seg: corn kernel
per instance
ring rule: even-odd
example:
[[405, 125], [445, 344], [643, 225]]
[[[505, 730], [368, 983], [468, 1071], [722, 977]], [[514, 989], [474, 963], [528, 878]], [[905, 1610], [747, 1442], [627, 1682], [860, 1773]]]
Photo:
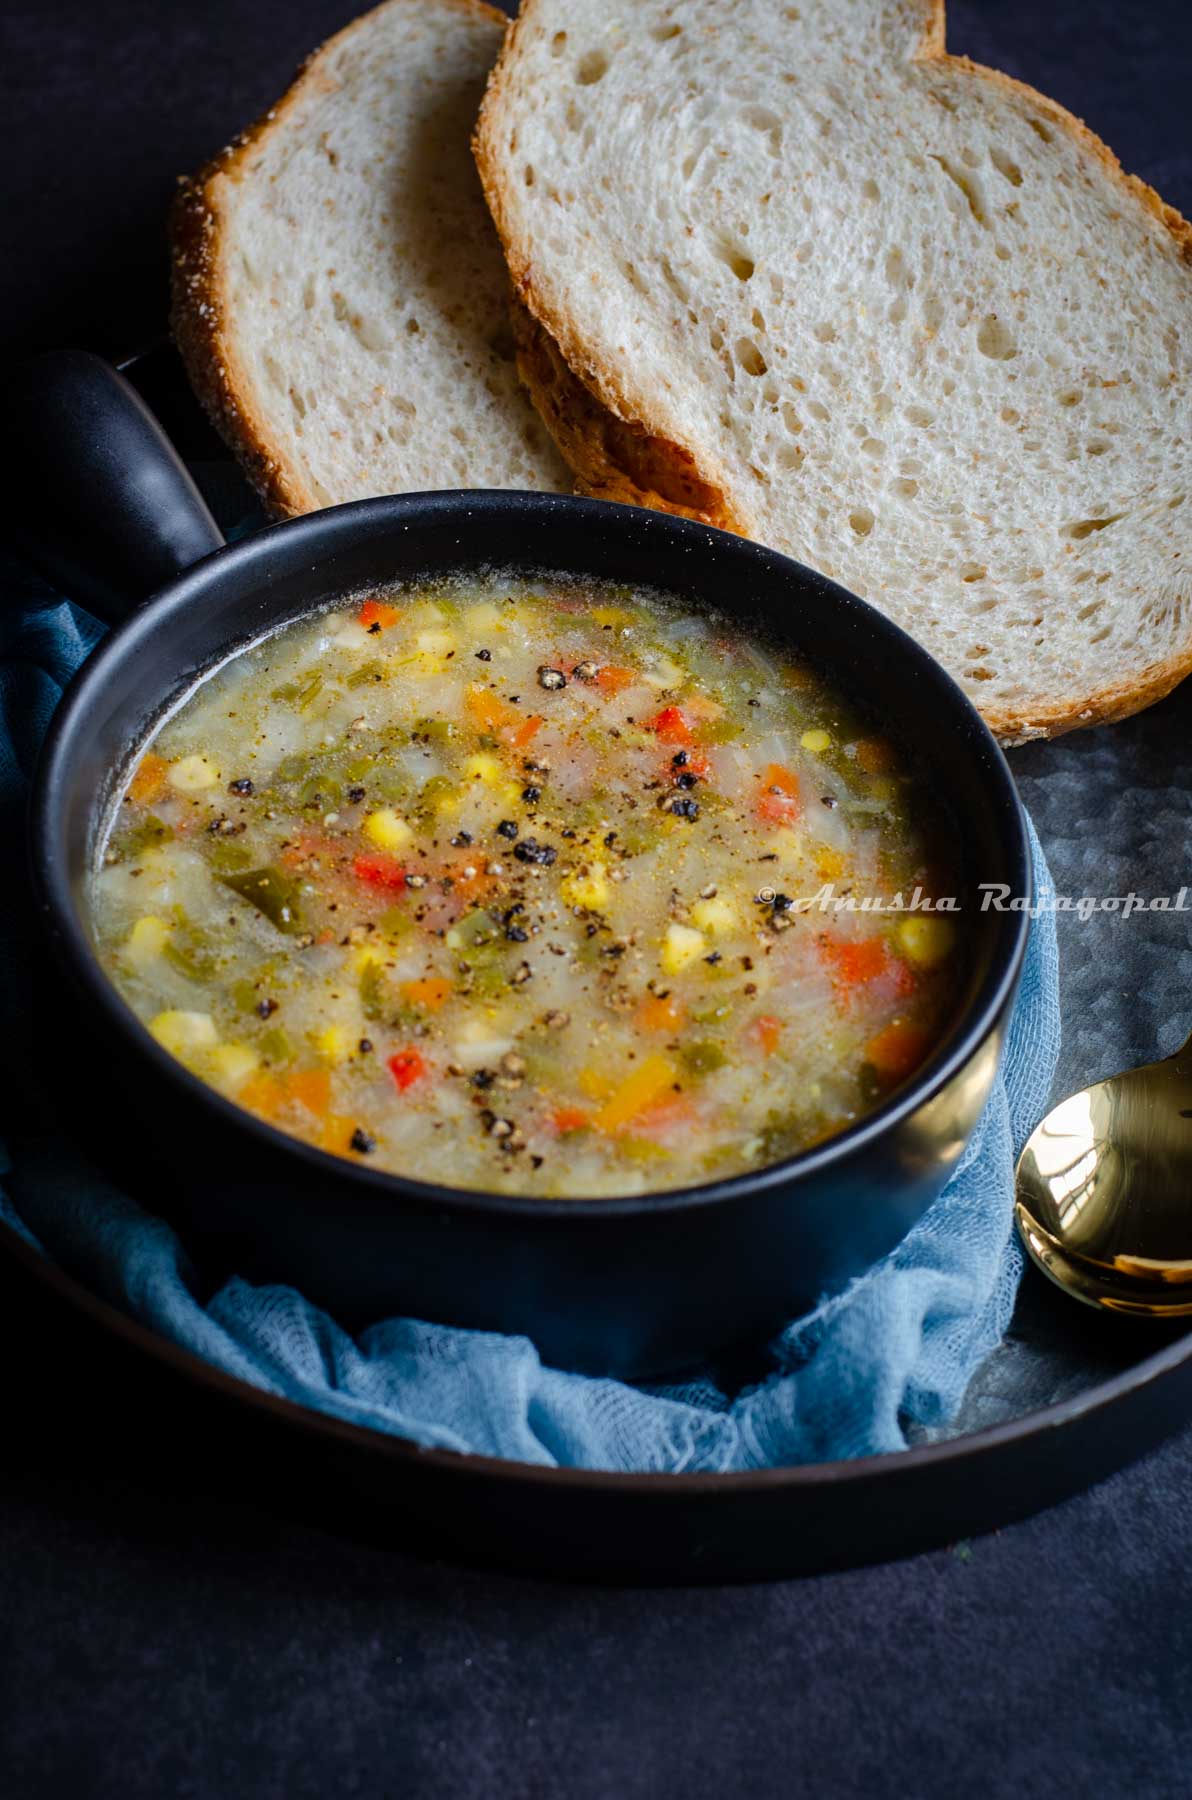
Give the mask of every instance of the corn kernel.
[[238, 1087], [257, 1069], [260, 1059], [256, 1052], [246, 1045], [238, 1042], [231, 1042], [218, 1045], [212, 1049], [207, 1060], [207, 1065], [217, 1085], [230, 1091]]
[[346, 1060], [351, 1054], [354, 1041], [352, 1034], [342, 1025], [330, 1025], [317, 1034], [315, 1040], [315, 1047], [318, 1053], [323, 1059], [332, 1064], [337, 1064]]
[[947, 918], [931, 915], [915, 915], [900, 922], [897, 935], [901, 948], [911, 962], [921, 967], [931, 967], [943, 960], [952, 950], [955, 938], [955, 928]]
[[479, 781], [488, 785], [495, 785], [502, 777], [502, 766], [494, 756], [485, 752], [479, 752], [466, 759], [463, 766], [463, 771], [466, 779]]
[[587, 866], [587, 873], [578, 871], [564, 879], [560, 884], [560, 894], [566, 904], [598, 911], [608, 904], [610, 890], [603, 863], [595, 862]]
[[169, 928], [158, 916], [146, 915], [135, 922], [124, 947], [124, 952], [129, 961], [139, 968], [148, 967], [161, 953], [169, 937]]
[[661, 952], [662, 968], [669, 974], [676, 974], [703, 953], [706, 947], [706, 940], [702, 932], [673, 922], [668, 928]]
[[388, 953], [384, 947], [375, 943], [367, 942], [354, 948], [350, 956], [350, 964], [355, 973], [361, 974], [369, 968], [382, 965], [387, 961]]
[[168, 783], [179, 792], [189, 793], [202, 791], [216, 784], [219, 779], [219, 770], [209, 758], [199, 753], [180, 758], [170, 766], [167, 776]]
[[715, 936], [730, 933], [740, 925], [738, 911], [728, 899], [718, 896], [697, 901], [690, 909], [690, 916], [693, 924], [700, 931]]
[[362, 829], [371, 842], [384, 850], [395, 851], [403, 847], [413, 835], [411, 828], [393, 809], [384, 808], [365, 816]]
[[830, 748], [832, 740], [830, 734], [822, 728], [816, 728], [805, 731], [802, 735], [800, 741], [803, 748], [816, 755], [821, 755]]
[[218, 1035], [211, 1015], [192, 1011], [168, 1010], [160, 1013], [150, 1022], [149, 1029], [156, 1041], [173, 1055], [183, 1058], [214, 1047], [218, 1041]]

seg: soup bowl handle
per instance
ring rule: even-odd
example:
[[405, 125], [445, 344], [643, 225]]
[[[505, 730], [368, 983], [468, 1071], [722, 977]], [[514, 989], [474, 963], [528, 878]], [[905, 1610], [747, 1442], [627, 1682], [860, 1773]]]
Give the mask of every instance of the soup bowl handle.
[[18, 548], [55, 587], [109, 623], [117, 623], [185, 568], [222, 547], [225, 540], [192, 478], [158, 422], [131, 384], [102, 358], [84, 351], [60, 350], [34, 357], [15, 370], [6, 401], [7, 438], [17, 457], [10, 493], [11, 529]]

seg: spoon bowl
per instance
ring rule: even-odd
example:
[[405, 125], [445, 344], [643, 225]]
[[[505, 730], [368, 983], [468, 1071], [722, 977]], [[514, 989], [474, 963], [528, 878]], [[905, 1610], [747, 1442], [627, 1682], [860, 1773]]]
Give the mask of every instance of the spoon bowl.
[[1041, 1271], [1073, 1297], [1104, 1310], [1157, 1318], [1192, 1314], [1192, 1039], [1170, 1058], [1104, 1080], [1063, 1100], [1037, 1126], [1019, 1158], [1016, 1180], [1016, 1223], [1026, 1250]]

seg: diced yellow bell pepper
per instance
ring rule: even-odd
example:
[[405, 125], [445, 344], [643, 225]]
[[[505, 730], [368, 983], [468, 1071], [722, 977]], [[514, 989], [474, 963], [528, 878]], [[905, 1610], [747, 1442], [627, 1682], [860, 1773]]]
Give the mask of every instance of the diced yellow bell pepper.
[[832, 741], [829, 732], [821, 728], [816, 728], [805, 731], [802, 735], [800, 741], [803, 748], [816, 755], [821, 755], [829, 749]]
[[815, 862], [817, 873], [822, 881], [834, 881], [844, 873], [849, 860], [844, 852], [834, 847], [825, 845], [818, 848], [815, 853]]
[[676, 1080], [675, 1067], [666, 1056], [656, 1053], [646, 1057], [620, 1085], [595, 1115], [592, 1122], [596, 1129], [611, 1133], [628, 1122], [663, 1094]]
[[666, 973], [673, 975], [677, 974], [690, 963], [699, 957], [706, 950], [706, 939], [701, 931], [672, 922], [668, 927], [662, 948], [660, 961]]
[[590, 1067], [585, 1067], [577, 1077], [580, 1090], [589, 1099], [602, 1101], [608, 1099], [615, 1090], [616, 1084], [614, 1080]]
[[578, 870], [561, 881], [559, 892], [566, 905], [580, 907], [592, 910], [600, 910], [608, 904], [610, 891], [605, 865], [599, 862], [594, 862], [586, 866], [586, 870]]
[[410, 826], [391, 808], [382, 808], [366, 816], [362, 826], [363, 831], [372, 843], [387, 851], [397, 851], [410, 841], [413, 834]]

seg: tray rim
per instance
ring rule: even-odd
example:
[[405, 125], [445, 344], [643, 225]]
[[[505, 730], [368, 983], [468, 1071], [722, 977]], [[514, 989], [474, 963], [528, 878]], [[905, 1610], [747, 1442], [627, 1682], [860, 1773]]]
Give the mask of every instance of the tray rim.
[[[791, 1489], [865, 1485], [899, 1471], [935, 1470], [1039, 1435], [1053, 1433], [1147, 1389], [1192, 1360], [1192, 1330], [1123, 1371], [1074, 1395], [1009, 1420], [938, 1442], [870, 1456], [747, 1471], [680, 1473], [653, 1471], [634, 1473], [530, 1463], [418, 1444], [416, 1440], [341, 1419], [260, 1388], [224, 1370], [122, 1311], [63, 1269], [6, 1221], [0, 1221], [0, 1252], [17, 1260], [33, 1277], [97, 1325], [182, 1378], [244, 1408], [262, 1411], [285, 1427], [317, 1436], [329, 1436], [378, 1457], [435, 1466], [448, 1474], [472, 1475], [509, 1483], [538, 1483], [563, 1490], [579, 1488], [683, 1499]], [[1074, 1492], [1090, 1485], [1078, 1479]], [[1166, 1433], [1162, 1429], [1154, 1434], [1156, 1444]], [[1174, 1419], [1167, 1430], [1180, 1428]]]

